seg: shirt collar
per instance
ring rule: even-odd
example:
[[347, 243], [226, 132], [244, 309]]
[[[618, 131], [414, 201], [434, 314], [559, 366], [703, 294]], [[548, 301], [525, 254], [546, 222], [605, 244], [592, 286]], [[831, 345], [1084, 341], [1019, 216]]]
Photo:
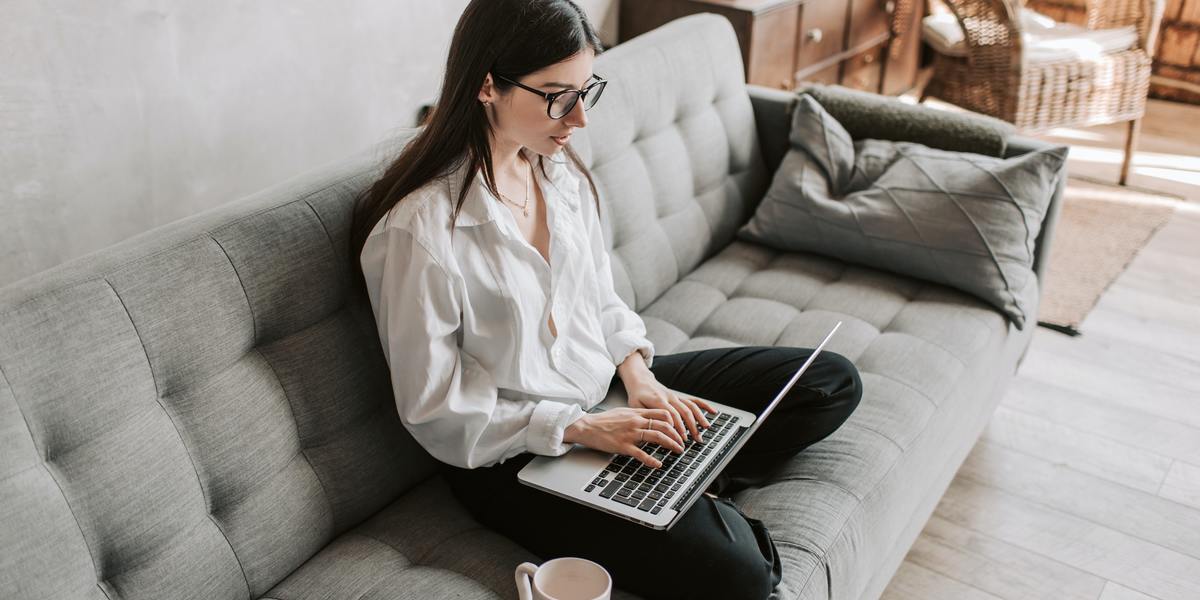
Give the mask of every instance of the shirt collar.
[[[475, 226], [492, 221], [498, 217], [496, 211], [500, 209], [498, 201], [486, 187], [482, 171], [477, 171], [472, 179], [460, 212], [455, 222], [455, 227]], [[569, 159], [563, 151], [553, 156], [542, 157], [550, 184], [564, 196], [569, 195], [571, 176], [565, 164]], [[451, 175], [451, 202], [456, 204], [462, 180], [467, 176], [469, 161], [463, 160], [461, 166]], [[541, 170], [537, 164], [539, 155], [528, 148], [524, 146], [520, 151], [533, 166], [533, 174], [537, 177], [541, 178]], [[543, 187], [543, 193], [548, 191]]]

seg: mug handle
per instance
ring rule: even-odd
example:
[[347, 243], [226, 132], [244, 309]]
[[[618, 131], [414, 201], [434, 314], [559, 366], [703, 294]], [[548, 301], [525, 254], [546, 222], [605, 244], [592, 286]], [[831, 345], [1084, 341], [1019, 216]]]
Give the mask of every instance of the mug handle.
[[519, 600], [533, 600], [533, 595], [531, 587], [531, 581], [539, 567], [531, 562], [524, 562], [517, 567], [515, 573], [515, 577], [519, 598]]

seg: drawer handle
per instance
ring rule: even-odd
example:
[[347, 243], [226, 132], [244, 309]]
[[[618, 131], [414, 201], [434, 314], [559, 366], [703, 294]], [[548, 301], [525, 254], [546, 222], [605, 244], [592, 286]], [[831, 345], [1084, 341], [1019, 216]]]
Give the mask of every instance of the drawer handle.
[[807, 36], [810, 41], [814, 43], [820, 43], [823, 38], [823, 31], [819, 28], [814, 28], [808, 31]]
[[887, 0], [884, 6], [887, 13], [891, 14], [895, 12], [896, 4], [894, 0]]
[[863, 58], [863, 62], [866, 64], [873, 62], [874, 56], [873, 54], [866, 54]]

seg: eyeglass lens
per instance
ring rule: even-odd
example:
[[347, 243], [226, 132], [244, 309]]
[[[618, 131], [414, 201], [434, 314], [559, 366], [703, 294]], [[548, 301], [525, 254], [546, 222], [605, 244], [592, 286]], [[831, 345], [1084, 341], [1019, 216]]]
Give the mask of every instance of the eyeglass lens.
[[[556, 97], [550, 107], [550, 116], [553, 118], [561, 118], [570, 112], [574, 107], [579, 98], [579, 92], [575, 91], [568, 91]], [[596, 103], [600, 97], [607, 82], [597, 84], [587, 92], [584, 106], [585, 110], [591, 109]]]

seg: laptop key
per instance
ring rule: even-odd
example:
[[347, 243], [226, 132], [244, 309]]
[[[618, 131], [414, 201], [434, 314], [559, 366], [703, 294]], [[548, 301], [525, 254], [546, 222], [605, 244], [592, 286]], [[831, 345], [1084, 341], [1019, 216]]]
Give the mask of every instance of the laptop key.
[[648, 499], [639, 504], [637, 509], [644, 511], [648, 511], [652, 509], [655, 505], [654, 500]]
[[640, 503], [640, 501], [631, 497], [615, 497], [614, 499], [619, 502], [628, 506], [635, 507]]
[[661, 511], [662, 507], [663, 506], [656, 506], [650, 510], [651, 514], [657, 514]]
[[617, 490], [621, 485], [620, 481], [614, 481], [609, 483], [600, 493], [601, 497], [608, 498], [612, 496]]

